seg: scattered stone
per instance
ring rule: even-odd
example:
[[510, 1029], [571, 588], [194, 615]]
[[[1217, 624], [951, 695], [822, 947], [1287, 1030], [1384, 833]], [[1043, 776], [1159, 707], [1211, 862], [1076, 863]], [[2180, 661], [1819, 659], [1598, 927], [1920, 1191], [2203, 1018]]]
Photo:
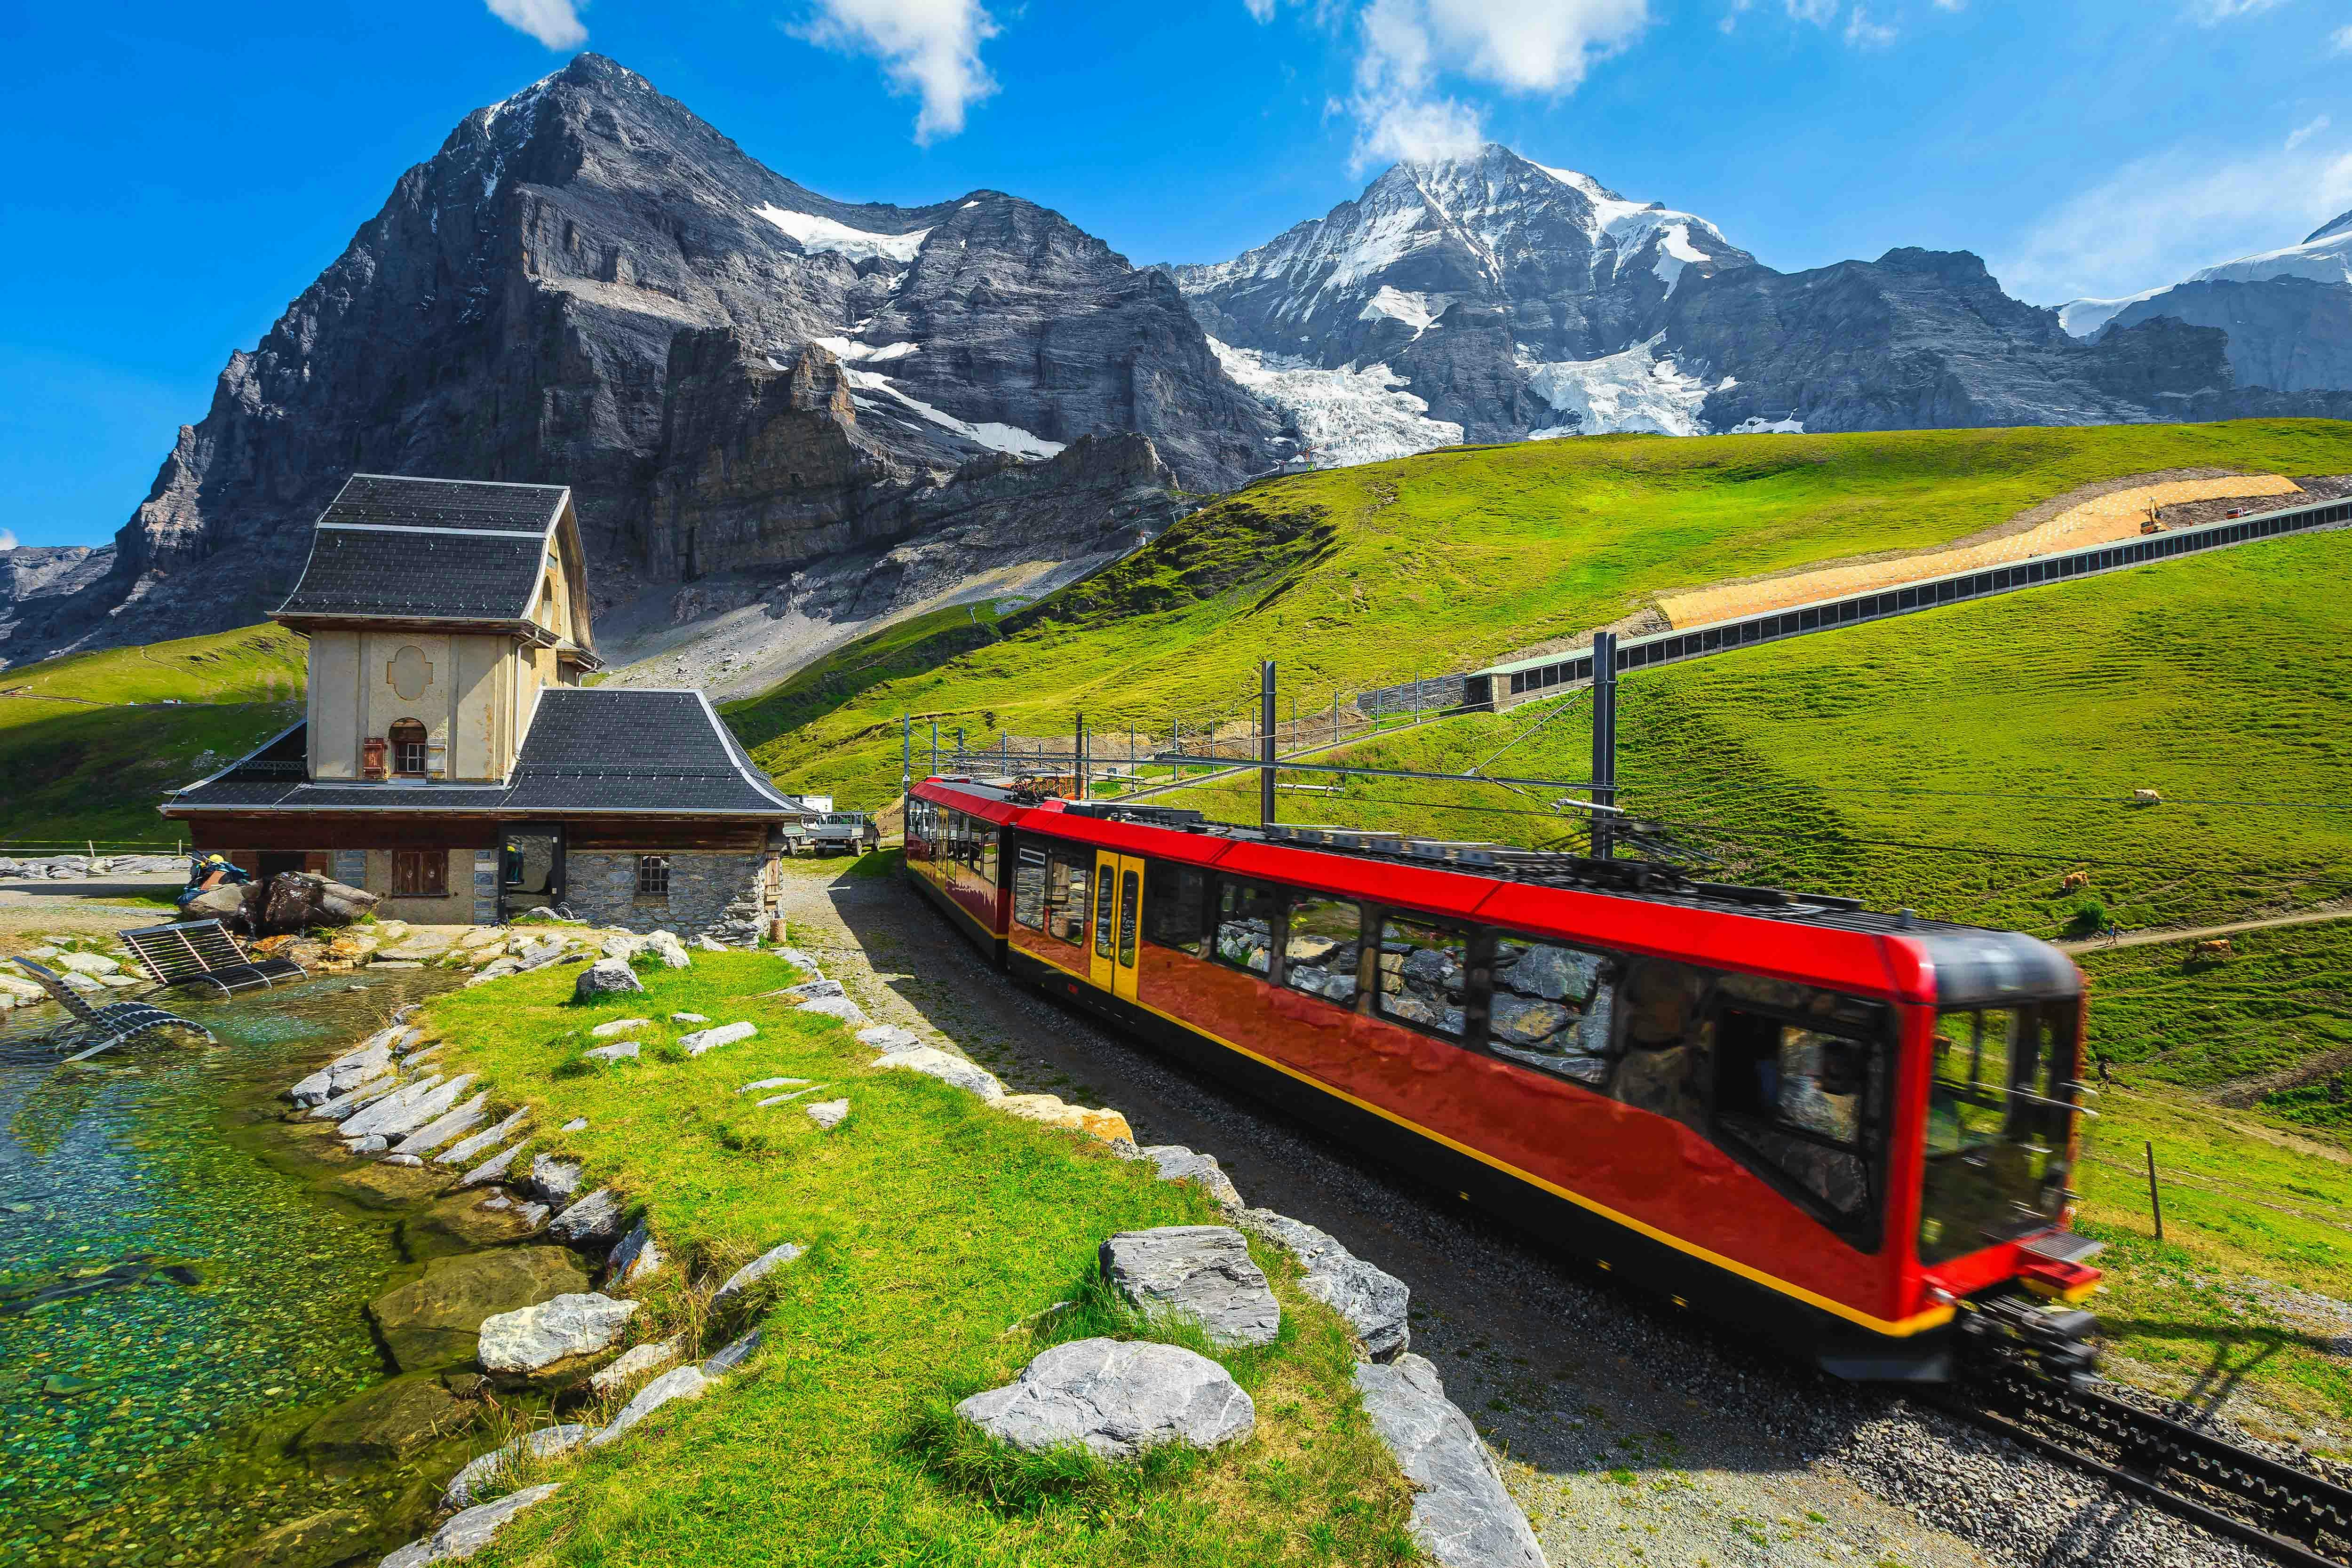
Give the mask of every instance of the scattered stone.
[[874, 1064], [876, 1068], [919, 1072], [992, 1101], [1004, 1096], [1004, 1088], [993, 1075], [971, 1061], [934, 1047], [919, 1046], [912, 1048], [895, 1051], [879, 1058]]
[[758, 1033], [756, 1025], [745, 1020], [680, 1036], [677, 1041], [688, 1057], [698, 1057], [711, 1049], [753, 1037]]
[[480, 1322], [478, 1355], [483, 1370], [495, 1377], [557, 1378], [613, 1346], [640, 1305], [635, 1300], [616, 1300], [597, 1293], [568, 1293], [515, 1310], [488, 1316]]
[[99, 954], [80, 952], [58, 952], [52, 962], [57, 968], [94, 977], [118, 973], [122, 966], [115, 960]]
[[750, 1288], [776, 1268], [798, 1258], [805, 1250], [801, 1245], [786, 1242], [769, 1250], [739, 1269], [724, 1282], [711, 1299], [710, 1306], [714, 1309], [730, 1298]]
[[866, 1026], [870, 1022], [869, 1017], [858, 1005], [845, 996], [820, 997], [798, 1004], [795, 1010], [817, 1014], [835, 1018], [854, 1028]]
[[638, 1286], [659, 1273], [666, 1260], [652, 1235], [647, 1217], [642, 1216], [612, 1252], [608, 1259], [607, 1283], [627, 1286]]
[[1212, 1342], [1224, 1348], [1273, 1343], [1279, 1334], [1280, 1310], [1263, 1272], [1250, 1258], [1241, 1232], [1225, 1226], [1167, 1226], [1114, 1235], [1102, 1244], [1098, 1256], [1103, 1273], [1115, 1290], [1146, 1316], [1165, 1315], [1196, 1321]]
[[378, 1154], [388, 1151], [390, 1144], [388, 1140], [380, 1134], [373, 1134], [363, 1137], [344, 1139], [346, 1151], [355, 1154]]
[[332, 1508], [264, 1531], [230, 1561], [230, 1568], [318, 1568], [344, 1560], [351, 1552], [355, 1540], [367, 1534], [372, 1522], [367, 1514], [353, 1508]]
[[1402, 1281], [1355, 1256], [1334, 1238], [1316, 1227], [1267, 1209], [1250, 1209], [1238, 1217], [1241, 1227], [1287, 1248], [1303, 1267], [1301, 1285], [1307, 1293], [1332, 1308], [1350, 1323], [1372, 1361], [1385, 1362], [1410, 1348], [1409, 1289]]
[[575, 1118], [561, 1126], [560, 1131], [563, 1132], [575, 1132], [586, 1130], [589, 1124], [586, 1118]]
[[423, 1277], [375, 1299], [366, 1309], [368, 1318], [398, 1367], [406, 1372], [473, 1360], [484, 1320], [589, 1289], [588, 1276], [574, 1256], [563, 1247], [540, 1246], [504, 1248], [431, 1259]]
[[596, 1429], [584, 1424], [563, 1424], [535, 1429], [490, 1452], [478, 1456], [457, 1472], [444, 1491], [440, 1506], [445, 1510], [463, 1510], [472, 1505], [477, 1492], [487, 1489], [520, 1459], [551, 1459], [580, 1447]]
[[529, 1146], [530, 1140], [526, 1139], [509, 1147], [467, 1173], [457, 1184], [462, 1188], [469, 1188], [502, 1180], [520, 1153]]
[[1133, 1131], [1122, 1114], [1113, 1110], [1092, 1110], [1070, 1105], [1055, 1096], [1042, 1094], [1006, 1095], [991, 1102], [994, 1108], [1024, 1119], [1078, 1131], [1106, 1142], [1124, 1140], [1132, 1144]]
[[518, 1110], [491, 1128], [472, 1134], [433, 1157], [436, 1163], [454, 1166], [462, 1166], [487, 1149], [493, 1147], [528, 1123], [529, 1111]]
[[384, 1164], [394, 1166], [411, 1168], [418, 1168], [424, 1164], [423, 1159], [418, 1155], [403, 1153], [387, 1153], [383, 1158]]
[[762, 1342], [761, 1331], [755, 1328], [730, 1342], [700, 1363], [700, 1369], [707, 1378], [716, 1379], [731, 1372], [757, 1350]]
[[403, 1547], [384, 1558], [378, 1568], [428, 1568], [432, 1564], [473, 1557], [511, 1518], [541, 1501], [559, 1489], [557, 1482], [530, 1487], [457, 1514], [427, 1537]]
[[594, 1373], [589, 1380], [591, 1390], [600, 1396], [608, 1398], [651, 1373], [675, 1363], [681, 1353], [680, 1341], [673, 1339], [633, 1346], [614, 1361]]
[[478, 1414], [432, 1378], [404, 1377], [388, 1382], [334, 1406], [303, 1431], [297, 1444], [303, 1453], [317, 1459], [349, 1461], [397, 1459], [463, 1429]]
[[998, 1439], [1030, 1452], [1077, 1442], [1106, 1460], [1133, 1459], [1148, 1448], [1172, 1442], [1205, 1448], [1247, 1438], [1255, 1430], [1255, 1408], [1248, 1395], [1217, 1363], [1181, 1347], [1154, 1342], [1092, 1339], [1054, 1346], [1037, 1356], [1011, 1385], [973, 1395], [956, 1405], [957, 1413]]
[[755, 1103], [756, 1108], [764, 1109], [798, 1100], [810, 1093], [816, 1091], [826, 1086], [819, 1084], [761, 1099]]
[[429, 1258], [448, 1254], [496, 1247], [529, 1237], [542, 1227], [550, 1213], [544, 1205], [519, 1204], [495, 1187], [488, 1192], [460, 1191], [436, 1202], [429, 1210], [404, 1220], [400, 1230], [404, 1250], [412, 1258]]
[[640, 1042], [629, 1040], [590, 1048], [583, 1053], [586, 1059], [610, 1064], [625, 1059], [638, 1059], [640, 1056]]
[[1373, 1426], [1415, 1489], [1410, 1524], [1414, 1537], [1437, 1563], [1451, 1568], [1547, 1568], [1546, 1559], [1523, 1513], [1507, 1492], [1499, 1468], [1467, 1417], [1446, 1399], [1437, 1371], [1424, 1357], [1404, 1353], [1392, 1365], [1359, 1364], [1353, 1377]]
[[683, 943], [672, 932], [657, 931], [647, 939], [647, 947], [656, 954], [666, 968], [673, 970], [689, 968], [692, 961]]
[[1207, 1190], [1221, 1207], [1233, 1214], [1246, 1207], [1240, 1194], [1213, 1156], [1176, 1145], [1158, 1145], [1139, 1148], [1136, 1157], [1153, 1162], [1162, 1180], [1192, 1182]]
[[776, 994], [804, 1001], [821, 998], [842, 997], [846, 994], [845, 989], [838, 981], [824, 978], [818, 978], [782, 988]]
[[645, 940], [630, 933], [617, 932], [608, 937], [601, 945], [600, 952], [604, 957], [625, 962], [635, 955], [646, 944]]
[[772, 1077], [746, 1083], [735, 1091], [738, 1095], [762, 1089], [810, 1084], [813, 1080], [790, 1077]]
[[606, 1246], [621, 1234], [624, 1217], [624, 1205], [620, 1194], [609, 1188], [599, 1188], [581, 1198], [559, 1213], [549, 1227], [551, 1236], [573, 1247]]
[[804, 1112], [820, 1130], [829, 1131], [835, 1130], [849, 1117], [851, 1107], [850, 1100], [845, 1098], [808, 1105]]
[[477, 1126], [486, 1116], [487, 1093], [477, 1095], [464, 1104], [454, 1107], [406, 1136], [394, 1145], [394, 1153], [405, 1155], [425, 1155]]
[[563, 1160], [551, 1153], [542, 1152], [534, 1158], [520, 1185], [533, 1195], [553, 1204], [568, 1204], [578, 1193], [583, 1167], [577, 1163]]
[[592, 1004], [621, 994], [642, 994], [643, 986], [626, 960], [622, 958], [604, 958], [590, 965], [575, 979], [574, 1004]]
[[635, 1029], [648, 1026], [652, 1021], [645, 1018], [628, 1018], [612, 1021], [595, 1026], [588, 1031], [593, 1037], [605, 1038]]
[[462, 1399], [482, 1398], [490, 1389], [489, 1380], [477, 1372], [445, 1372], [440, 1378], [441, 1384], [454, 1394]]
[[604, 1428], [588, 1440], [590, 1447], [603, 1447], [611, 1444], [665, 1405], [675, 1401], [699, 1399], [713, 1384], [698, 1366], [677, 1367], [653, 1380], [639, 1390]]
[[856, 1037], [861, 1043], [886, 1054], [915, 1048], [923, 1044], [922, 1040], [911, 1032], [897, 1026], [877, 1025], [858, 1031]]
[[690, 1012], [676, 1012], [668, 1016], [671, 1024], [695, 1024], [709, 1023], [709, 1016]]
[[389, 1137], [399, 1138], [420, 1128], [451, 1110], [478, 1075], [463, 1074], [443, 1082], [431, 1078], [423, 1081], [435, 1087], [413, 1099], [395, 1096], [361, 1111], [343, 1123], [346, 1137], [379, 1131]]
[[697, 950], [716, 952], [724, 952], [729, 951], [726, 946], [708, 935], [698, 935], [693, 945]]

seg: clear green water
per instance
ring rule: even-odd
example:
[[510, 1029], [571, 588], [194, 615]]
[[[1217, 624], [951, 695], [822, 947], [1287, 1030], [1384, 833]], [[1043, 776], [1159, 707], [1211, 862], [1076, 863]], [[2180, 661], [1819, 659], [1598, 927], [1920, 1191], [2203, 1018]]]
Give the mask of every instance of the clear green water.
[[371, 1214], [326, 1201], [312, 1187], [321, 1174], [282, 1128], [278, 1093], [313, 1064], [382, 1025], [396, 1006], [449, 984], [430, 973], [331, 977], [217, 1003], [173, 997], [163, 1004], [208, 1025], [221, 1047], [145, 1042], [68, 1069], [26, 1033], [55, 1023], [55, 1008], [18, 1011], [0, 1031], [0, 1296], [129, 1261], [193, 1269], [194, 1285], [163, 1273], [31, 1308], [0, 1298], [0, 1565], [204, 1564], [226, 1561], [268, 1527], [343, 1506], [391, 1523], [413, 1510], [431, 1479], [394, 1467], [330, 1477], [286, 1455], [287, 1441], [320, 1409], [383, 1379], [387, 1372], [361, 1309], [404, 1277], [395, 1214]]

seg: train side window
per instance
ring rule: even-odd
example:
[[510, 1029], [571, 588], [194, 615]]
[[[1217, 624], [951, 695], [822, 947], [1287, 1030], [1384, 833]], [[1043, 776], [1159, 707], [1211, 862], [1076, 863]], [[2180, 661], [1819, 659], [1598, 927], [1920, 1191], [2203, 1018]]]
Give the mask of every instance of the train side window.
[[1045, 903], [1045, 932], [1054, 939], [1075, 945], [1083, 942], [1087, 906], [1087, 893], [1092, 872], [1091, 851], [1056, 848], [1048, 851]]
[[1221, 881], [1213, 954], [1222, 963], [1270, 978], [1274, 930], [1280, 914], [1278, 893], [1272, 888], [1257, 883], [1231, 879]]
[[1611, 1031], [1619, 966], [1611, 955], [1560, 943], [1514, 937], [1497, 937], [1494, 942], [1487, 1041], [1495, 1053], [1513, 1061], [1591, 1086], [1604, 1084], [1610, 1074]]
[[973, 864], [981, 880], [992, 889], [998, 885], [1001, 829], [992, 826], [975, 832]]
[[1286, 903], [1283, 984], [1290, 989], [1325, 997], [1344, 1006], [1352, 1006], [1359, 986], [1359, 963], [1361, 948], [1362, 910], [1354, 901], [1293, 894]]
[[1045, 930], [1047, 903], [1047, 854], [1042, 847], [1023, 845], [1016, 851], [1012, 910], [1013, 919], [1018, 923], [1034, 930]]
[[1095, 953], [1108, 959], [1113, 956], [1114, 903], [1114, 869], [1106, 863], [1098, 870], [1095, 883], [1094, 905]]
[[1140, 900], [1140, 879], [1134, 870], [1121, 872], [1118, 911], [1118, 960], [1119, 966], [1131, 969], [1136, 965], [1138, 954], [1139, 906]]
[[1461, 931], [1418, 921], [1392, 918], [1382, 920], [1377, 968], [1379, 1013], [1449, 1039], [1461, 1040], [1465, 1035], [1465, 998], [1467, 975], [1467, 940]]
[[1880, 1042], [1833, 1033], [1736, 1006], [1719, 1008], [1714, 1024], [1717, 1124], [1723, 1139], [1786, 1180], [1835, 1223], [1875, 1222], [1874, 1175], [1886, 1057]]
[[1202, 948], [1206, 875], [1198, 868], [1155, 860], [1147, 867], [1144, 938], [1149, 942], [1199, 956]]

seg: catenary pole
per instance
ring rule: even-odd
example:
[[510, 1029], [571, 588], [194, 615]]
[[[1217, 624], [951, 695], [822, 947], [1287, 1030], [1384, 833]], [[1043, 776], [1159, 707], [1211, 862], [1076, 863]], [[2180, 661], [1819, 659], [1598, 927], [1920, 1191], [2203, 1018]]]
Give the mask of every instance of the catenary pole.
[[1260, 705], [1260, 826], [1271, 826], [1276, 820], [1275, 762], [1276, 757], [1276, 726], [1277, 710], [1276, 667], [1274, 660], [1269, 659], [1262, 662]]
[[[1593, 733], [1591, 773], [1593, 786], [1591, 799], [1596, 805], [1616, 805], [1615, 785], [1617, 679], [1615, 667], [1616, 637], [1612, 632], [1596, 633], [1592, 647]], [[1611, 812], [1594, 812], [1591, 816], [1591, 851], [1594, 858], [1605, 859], [1614, 857], [1614, 825]]]

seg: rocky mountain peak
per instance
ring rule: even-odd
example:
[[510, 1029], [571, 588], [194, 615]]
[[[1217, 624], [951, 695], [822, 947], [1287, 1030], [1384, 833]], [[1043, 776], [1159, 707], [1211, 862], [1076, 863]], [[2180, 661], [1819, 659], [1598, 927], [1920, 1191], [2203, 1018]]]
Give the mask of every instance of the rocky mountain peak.
[[2307, 245], [2321, 239], [2342, 234], [2352, 233], [2352, 211], [2348, 211], [2317, 228], [2305, 237], [2302, 243]]

